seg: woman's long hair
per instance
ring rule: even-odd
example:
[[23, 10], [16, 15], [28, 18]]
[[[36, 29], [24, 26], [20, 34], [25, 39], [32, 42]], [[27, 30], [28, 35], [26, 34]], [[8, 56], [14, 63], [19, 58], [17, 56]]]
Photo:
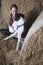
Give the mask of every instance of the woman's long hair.
[[10, 20], [9, 25], [12, 25], [13, 21], [12, 14], [10, 14]]
[[[16, 4], [12, 4], [10, 8], [11, 11], [14, 6], [18, 12], [18, 8]], [[11, 13], [10, 16], [10, 20], [9, 25], [12, 25], [13, 21], [13, 17]]]

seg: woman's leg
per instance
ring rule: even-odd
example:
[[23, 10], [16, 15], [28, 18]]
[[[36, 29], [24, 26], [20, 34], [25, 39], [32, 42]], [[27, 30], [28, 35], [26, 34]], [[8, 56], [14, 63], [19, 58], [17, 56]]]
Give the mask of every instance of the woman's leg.
[[4, 34], [5, 36], [9, 36], [11, 33], [10, 34], [9, 29], [0, 29], [0, 32]]
[[21, 39], [21, 35], [18, 35], [18, 40], [16, 48], [16, 51], [20, 50], [19, 49]]
[[6, 40], [13, 37], [18, 33], [16, 32], [13, 33], [9, 36], [3, 39], [4, 40]]

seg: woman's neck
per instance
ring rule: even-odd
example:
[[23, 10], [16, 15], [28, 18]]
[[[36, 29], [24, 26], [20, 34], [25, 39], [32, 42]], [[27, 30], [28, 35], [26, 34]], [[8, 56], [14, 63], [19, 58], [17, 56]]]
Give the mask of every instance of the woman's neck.
[[15, 22], [16, 16], [11, 17], [13, 18], [13, 22], [14, 20]]
[[20, 15], [18, 13], [14, 16], [12, 16], [13, 21], [17, 20], [15, 21], [17, 21], [20, 19]]

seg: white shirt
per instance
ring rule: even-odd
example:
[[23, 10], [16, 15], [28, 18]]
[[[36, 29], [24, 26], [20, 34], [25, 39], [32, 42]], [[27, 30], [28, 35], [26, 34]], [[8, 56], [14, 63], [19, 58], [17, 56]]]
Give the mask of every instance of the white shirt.
[[[9, 26], [9, 32], [13, 33], [15, 31], [16, 32], [17, 30], [18, 35], [21, 35], [24, 30], [24, 20], [21, 16], [20, 19], [18, 21], [14, 21], [12, 25], [13, 26]], [[18, 28], [18, 26], [19, 26], [19, 27]]]

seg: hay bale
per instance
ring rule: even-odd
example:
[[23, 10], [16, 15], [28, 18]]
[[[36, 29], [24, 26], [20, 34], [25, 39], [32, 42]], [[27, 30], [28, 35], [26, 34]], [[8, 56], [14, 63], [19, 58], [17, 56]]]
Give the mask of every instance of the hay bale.
[[6, 65], [12, 65], [10, 64], [18, 65], [19, 56], [18, 52], [14, 51], [15, 50], [11, 50], [7, 53], [6, 54]]
[[13, 38], [12, 38], [8, 40], [7, 39], [7, 44], [6, 44], [9, 52], [10, 49], [11, 50], [15, 50], [16, 48], [17, 43], [17, 39]]
[[0, 31], [0, 39], [4, 38], [4, 36]]
[[24, 45], [22, 49], [20, 54], [19, 65], [43, 65], [43, 26], [39, 29], [37, 30], [39, 31], [37, 31], [31, 36], [29, 40], [27, 40], [27, 41]]
[[0, 65], [6, 65], [6, 58], [3, 52], [1, 50], [0, 52]]
[[8, 27], [7, 26], [7, 25], [4, 19], [2, 14], [1, 7], [0, 8], [0, 29]]
[[[20, 0], [22, 1], [18, 0], [1, 0], [1, 7], [3, 16], [7, 24], [9, 21], [10, 9], [11, 4], [17, 4], [18, 8], [18, 12], [19, 12], [25, 15], [26, 18], [30, 18], [29, 17], [31, 18], [31, 15], [33, 17], [33, 13], [35, 18], [37, 17], [36, 16], [40, 13], [41, 9], [40, 4], [40, 1], [38, 0], [39, 1], [33, 0]], [[33, 18], [30, 20], [32, 21], [32, 19], [34, 19], [34, 18]], [[36, 14], [37, 12], [37, 15], [35, 15]]]
[[[1, 62], [3, 65], [5, 65], [5, 63], [6, 63], [6, 65], [7, 65], [11, 63], [12, 64], [12, 63], [16, 63], [17, 65], [18, 61], [17, 61], [18, 59], [17, 59], [18, 58], [18, 55], [17, 52], [15, 52], [16, 44], [17, 43], [17, 40], [13, 39], [13, 38], [10, 39], [6, 41], [3, 40], [0, 40], [0, 65], [1, 65]], [[5, 56], [5, 61], [3, 56]], [[13, 60], [15, 60], [15, 62], [13, 62]], [[12, 60], [12, 63], [11, 62], [10, 60]], [[4, 61], [6, 62], [4, 63]], [[3, 53], [3, 56], [2, 56]], [[2, 36], [1, 36], [2, 37]], [[15, 59], [16, 59], [16, 60]]]

